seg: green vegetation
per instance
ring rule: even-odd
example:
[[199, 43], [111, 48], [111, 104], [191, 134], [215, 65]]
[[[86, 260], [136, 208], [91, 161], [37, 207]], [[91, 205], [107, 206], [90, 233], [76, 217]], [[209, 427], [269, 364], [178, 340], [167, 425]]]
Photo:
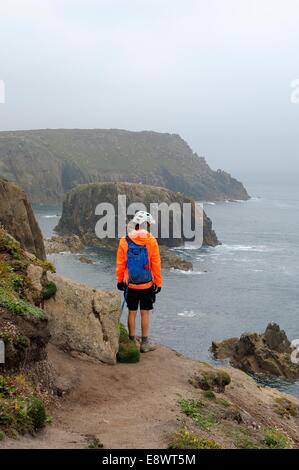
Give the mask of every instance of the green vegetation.
[[16, 273], [11, 265], [6, 262], [2, 262], [0, 259], [0, 287], [1, 287], [19, 292], [23, 285], [24, 279], [24, 275]]
[[22, 299], [19, 298], [11, 292], [7, 291], [0, 287], [0, 306], [7, 309], [14, 314], [19, 315], [30, 317], [30, 316], [39, 319], [45, 318], [44, 312], [39, 308]]
[[171, 449], [220, 449], [221, 447], [217, 442], [212, 439], [208, 439], [192, 432], [185, 428], [183, 428], [176, 432], [172, 438], [169, 447]]
[[7, 236], [1, 236], [0, 239], [0, 252], [6, 252], [10, 254], [14, 259], [20, 259], [20, 251], [21, 251], [20, 247], [20, 243], [13, 239]]
[[42, 260], [38, 258], [34, 258], [32, 262], [33, 264], [42, 268], [43, 268], [44, 271], [49, 271], [53, 273], [56, 273], [56, 269], [54, 265], [50, 261], [46, 260]]
[[204, 391], [203, 395], [204, 397], [205, 398], [209, 400], [215, 400], [216, 398], [216, 396], [214, 392], [210, 390], [206, 390], [208, 391]]
[[42, 295], [43, 300], [47, 300], [54, 296], [56, 296], [55, 295], [57, 291], [57, 287], [55, 283], [53, 282], [49, 282], [43, 290]]
[[287, 449], [292, 448], [292, 443], [288, 437], [283, 433], [275, 429], [269, 428], [267, 428], [263, 431], [264, 437], [263, 443], [269, 448], [272, 449]]
[[10, 436], [14, 436], [18, 434], [32, 433], [42, 428], [46, 424], [47, 416], [45, 406], [41, 398], [37, 397], [32, 386], [22, 375], [12, 376], [6, 376], [0, 375], [0, 434], [2, 438], [6, 435]]
[[227, 437], [238, 449], [281, 449], [292, 448], [292, 441], [282, 432], [272, 428], [255, 429], [242, 424], [237, 424], [236, 422], [222, 421], [218, 428], [218, 432]]
[[15, 345], [17, 349], [24, 351], [29, 347], [30, 347], [30, 341], [28, 337], [23, 335], [19, 335], [21, 336], [17, 336], [14, 341], [14, 345]]
[[129, 338], [128, 333], [124, 325], [121, 322], [119, 325], [119, 334], [120, 332], [119, 341], [119, 350], [117, 354], [117, 358], [118, 362], [125, 363], [135, 363], [139, 362], [140, 358], [140, 352], [137, 346], [135, 341], [131, 341]]
[[204, 403], [199, 400], [179, 400], [179, 404], [183, 413], [187, 416], [191, 417], [192, 421], [203, 430], [210, 430], [213, 425], [217, 422], [215, 418], [207, 409], [204, 405]]

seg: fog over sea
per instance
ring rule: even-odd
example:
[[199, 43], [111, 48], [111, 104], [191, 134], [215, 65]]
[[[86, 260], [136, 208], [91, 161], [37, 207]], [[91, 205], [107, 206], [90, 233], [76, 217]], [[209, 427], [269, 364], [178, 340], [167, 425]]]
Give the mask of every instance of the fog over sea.
[[[273, 180], [260, 177], [247, 176], [242, 179], [252, 198], [246, 202], [226, 202], [217, 204], [209, 203], [205, 204], [205, 210], [212, 220], [214, 228], [222, 245], [215, 248], [189, 249], [176, 249], [177, 253], [192, 261], [194, 268], [193, 272], [169, 271], [164, 272], [164, 283], [162, 291], [157, 297], [157, 301], [152, 316], [151, 334], [153, 339], [171, 347], [184, 354], [201, 360], [214, 362], [208, 351], [212, 341], [237, 336], [246, 331], [263, 332], [270, 321], [277, 322], [286, 332], [290, 340], [299, 338], [299, 189], [297, 178], [286, 177]], [[100, 249], [89, 248], [83, 252], [96, 263], [91, 265], [81, 263], [78, 255], [69, 253], [50, 255], [50, 259], [55, 263], [59, 274], [88, 284], [97, 288], [114, 288], [115, 255]], [[35, 212], [45, 238], [51, 236], [61, 214], [61, 207], [45, 206], [35, 206]], [[266, 379], [261, 376], [260, 381], [299, 396], [299, 382]]]

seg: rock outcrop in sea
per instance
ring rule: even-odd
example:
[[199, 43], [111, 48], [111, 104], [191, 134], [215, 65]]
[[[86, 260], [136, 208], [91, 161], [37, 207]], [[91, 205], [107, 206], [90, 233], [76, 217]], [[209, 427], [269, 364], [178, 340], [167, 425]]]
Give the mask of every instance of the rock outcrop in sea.
[[24, 189], [33, 203], [56, 203], [61, 202], [63, 195], [78, 184], [103, 181], [126, 181], [165, 187], [202, 201], [247, 200], [249, 196], [243, 184], [224, 171], [213, 171], [204, 158], [197, 155], [179, 135], [146, 131], [136, 132], [114, 129], [70, 130], [61, 129], [57, 130], [41, 130], [0, 132], [0, 169], [3, 176], [14, 181]]
[[[96, 213], [96, 208], [99, 203], [109, 203], [115, 208], [116, 214], [114, 225], [117, 233], [118, 219], [119, 214], [117, 213], [119, 195], [126, 196], [127, 207], [133, 203], [143, 203], [149, 211], [150, 209], [150, 204], [154, 203], [170, 205], [176, 203], [182, 209], [184, 204], [188, 204], [192, 207], [191, 226], [194, 227], [194, 212], [195, 204], [194, 200], [186, 197], [180, 193], [175, 193], [164, 188], [159, 188], [154, 186], [142, 185], [130, 183], [94, 183], [86, 185], [80, 185], [67, 194], [64, 201], [62, 215], [56, 230], [64, 240], [77, 236], [85, 245], [94, 246], [99, 246], [111, 249], [116, 249], [118, 241], [117, 236], [110, 238], [100, 239], [96, 236], [95, 229], [97, 223], [100, 218]], [[186, 240], [182, 234], [176, 239], [172, 234], [172, 215], [170, 212], [169, 223], [169, 238], [163, 238], [159, 231], [158, 239], [161, 249], [162, 266], [166, 268], [171, 267], [188, 271], [192, 269], [192, 263], [182, 258], [168, 249], [177, 246], [182, 246]], [[201, 221], [203, 228], [203, 245], [216, 246], [219, 242], [213, 229], [211, 221], [203, 211], [203, 218]], [[55, 237], [46, 243], [51, 251], [55, 245]]]
[[260, 373], [284, 377], [290, 379], [295, 379], [299, 378], [299, 364], [292, 362], [291, 357], [293, 350], [285, 332], [275, 323], [270, 323], [263, 334], [251, 333], [243, 333], [240, 338], [230, 338], [219, 343], [213, 342], [211, 348], [211, 352], [216, 359], [224, 359], [229, 358], [232, 366], [251, 374], [255, 374]]
[[[153, 186], [133, 184], [131, 183], [92, 183], [94, 184], [81, 185], [69, 192], [64, 199], [62, 215], [56, 230], [61, 235], [76, 235], [87, 244], [95, 244], [99, 243], [99, 239], [96, 237], [95, 230], [96, 225], [100, 217], [96, 213], [96, 208], [99, 203], [110, 203], [115, 209], [115, 227], [117, 230], [118, 220], [118, 195], [126, 195], [127, 206], [133, 203], [143, 203], [149, 211], [151, 203], [164, 203], [170, 206], [171, 204], [176, 203], [182, 208], [184, 204], [190, 204], [192, 208], [191, 222], [194, 226], [194, 210], [195, 204], [194, 200], [186, 197], [180, 193], [175, 193], [164, 188], [160, 188]], [[215, 246], [219, 244], [217, 237], [213, 229], [211, 220], [203, 212], [203, 244], [209, 246]], [[185, 239], [182, 233], [179, 238], [172, 237], [172, 215], [170, 212], [169, 225], [170, 229], [168, 238], [163, 238], [160, 233], [158, 237], [159, 242], [164, 245], [170, 247], [180, 246], [184, 244]], [[111, 246], [111, 243], [117, 244], [117, 234], [115, 239], [107, 239], [107, 244]], [[104, 243], [100, 240], [102, 247]]]

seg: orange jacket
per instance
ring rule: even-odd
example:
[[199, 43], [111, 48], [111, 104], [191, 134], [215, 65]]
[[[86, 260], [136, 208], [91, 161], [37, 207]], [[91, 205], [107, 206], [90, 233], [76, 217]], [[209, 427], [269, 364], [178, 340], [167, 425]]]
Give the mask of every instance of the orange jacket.
[[[129, 235], [133, 242], [139, 245], [146, 245], [148, 252], [150, 266], [152, 274], [152, 281], [144, 284], [132, 285], [134, 284], [129, 284], [129, 288], [144, 289], [151, 287], [153, 283], [157, 285], [157, 287], [162, 287], [162, 282], [161, 267], [159, 247], [156, 238], [150, 233], [145, 230], [133, 230]], [[117, 282], [124, 282], [128, 284], [127, 256], [128, 244], [126, 238], [122, 237], [119, 243], [116, 260], [116, 272]]]

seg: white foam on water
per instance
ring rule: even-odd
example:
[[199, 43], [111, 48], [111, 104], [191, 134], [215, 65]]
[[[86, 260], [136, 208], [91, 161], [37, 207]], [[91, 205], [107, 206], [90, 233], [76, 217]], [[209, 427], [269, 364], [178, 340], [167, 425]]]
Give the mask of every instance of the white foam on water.
[[185, 310], [185, 311], [177, 313], [178, 316], [187, 317], [192, 317], [196, 316], [196, 314], [193, 310], [187, 311], [189, 310]]
[[175, 273], [187, 275], [201, 275], [206, 273], [202, 271], [187, 270], [189, 271], [187, 271], [179, 269], [171, 268], [170, 271]]
[[41, 218], [51, 219], [54, 218], [58, 218], [62, 216], [59, 215], [41, 215]]
[[262, 245], [230, 245], [224, 244], [216, 247], [214, 248], [218, 251], [242, 252], [256, 252], [265, 253], [270, 252], [277, 251], [278, 248], [272, 248]]

